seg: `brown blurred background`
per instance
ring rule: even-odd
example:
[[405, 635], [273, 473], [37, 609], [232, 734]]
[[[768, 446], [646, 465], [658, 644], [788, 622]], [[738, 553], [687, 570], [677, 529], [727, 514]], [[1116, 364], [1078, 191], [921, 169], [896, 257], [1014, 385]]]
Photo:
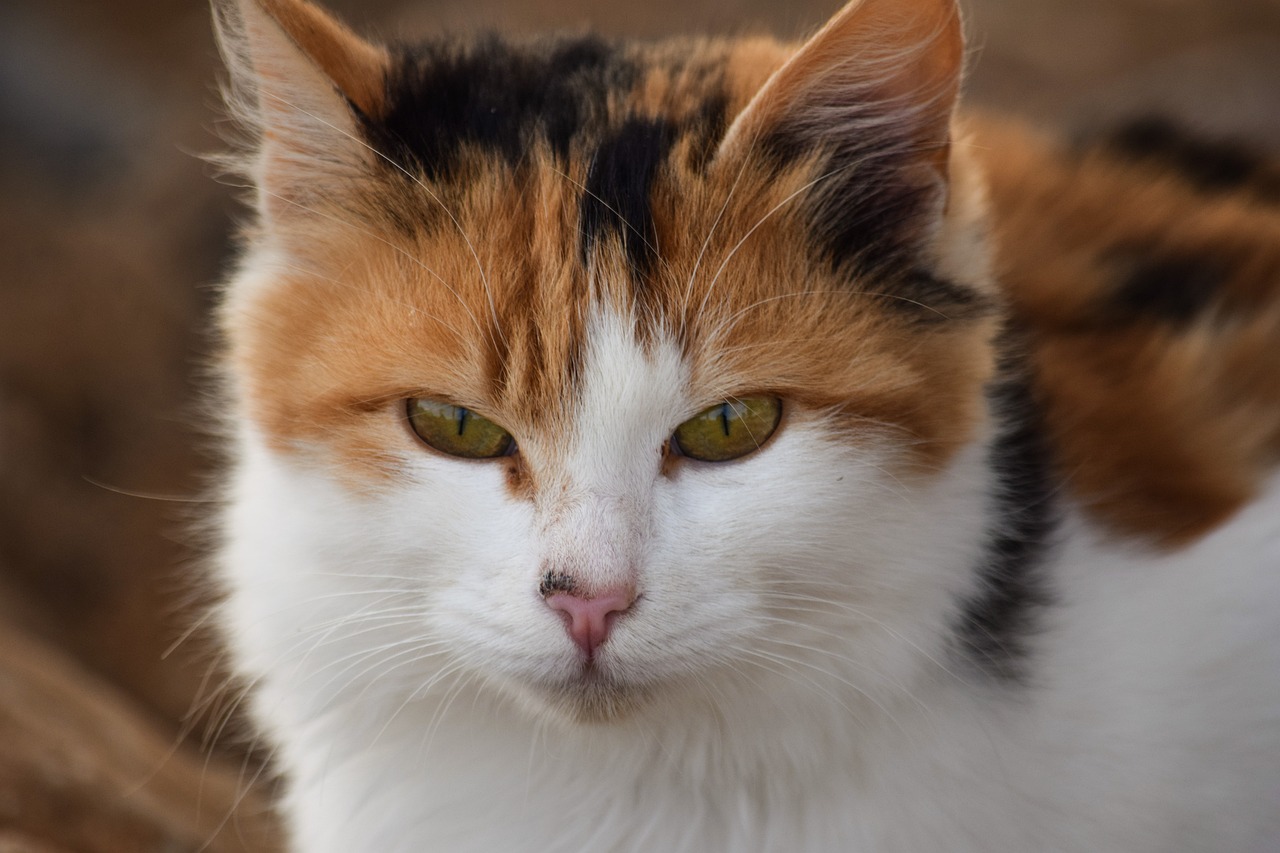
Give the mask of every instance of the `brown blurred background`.
[[[4, 0], [0, 5], [0, 853], [77, 851], [269, 850], [272, 833], [259, 794], [246, 788], [259, 766], [237, 726], [219, 729], [230, 700], [212, 689], [221, 682], [216, 655], [199, 634], [181, 643], [203, 600], [193, 522], [202, 512], [201, 490], [216, 462], [200, 429], [199, 389], [213, 286], [228, 263], [233, 223], [242, 212], [199, 155], [218, 149], [217, 59], [201, 0]], [[1136, 114], [1171, 115], [1201, 130], [1280, 150], [1280, 0], [967, 0], [972, 49], [969, 102], [1017, 114], [1072, 136]], [[840, 0], [530, 0], [335, 0], [330, 4], [361, 30], [385, 38], [482, 26], [510, 30], [595, 28], [607, 34], [654, 36], [679, 31], [804, 33], [833, 12]]]

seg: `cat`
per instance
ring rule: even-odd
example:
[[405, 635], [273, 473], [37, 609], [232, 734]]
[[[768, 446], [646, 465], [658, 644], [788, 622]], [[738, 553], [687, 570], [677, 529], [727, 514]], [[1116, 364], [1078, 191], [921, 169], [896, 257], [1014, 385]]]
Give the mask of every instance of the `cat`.
[[[307, 0], [215, 0], [215, 17], [231, 76], [227, 99], [247, 134], [236, 161], [252, 188], [256, 219], [221, 304], [224, 421], [233, 448], [217, 563], [222, 631], [284, 783], [281, 805], [294, 851], [1006, 851], [1260, 851], [1280, 849], [1280, 421], [1274, 210], [1189, 196], [1098, 148], [1067, 156], [1015, 127], [956, 115], [965, 46], [954, 0], [855, 0], [798, 46], [758, 38], [631, 43], [581, 36], [509, 41], [494, 37], [389, 47], [365, 41]], [[1187, 207], [1217, 211], [1205, 227], [1263, 248], [1204, 285], [1192, 265], [1151, 261], [1167, 248], [1189, 252]]]

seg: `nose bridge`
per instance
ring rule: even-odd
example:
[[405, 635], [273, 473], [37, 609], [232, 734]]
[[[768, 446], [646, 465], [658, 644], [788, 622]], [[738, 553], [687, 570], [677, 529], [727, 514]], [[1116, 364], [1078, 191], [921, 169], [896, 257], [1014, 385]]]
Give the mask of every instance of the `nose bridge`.
[[682, 374], [679, 356], [665, 350], [661, 359], [640, 345], [636, 337], [634, 317], [620, 315], [604, 306], [596, 306], [589, 320], [587, 339], [572, 417], [556, 446], [545, 448], [550, 478], [537, 497], [543, 540], [540, 570], [543, 586], [585, 597], [636, 588], [645, 543], [649, 536], [651, 506], [660, 466], [660, 453], [672, 388], [680, 387]]
[[645, 520], [639, 496], [606, 492], [599, 488], [580, 488], [565, 491], [544, 510], [544, 548], [540, 568], [542, 582], [581, 595], [589, 595], [602, 590], [636, 586], [638, 557], [645, 535]]

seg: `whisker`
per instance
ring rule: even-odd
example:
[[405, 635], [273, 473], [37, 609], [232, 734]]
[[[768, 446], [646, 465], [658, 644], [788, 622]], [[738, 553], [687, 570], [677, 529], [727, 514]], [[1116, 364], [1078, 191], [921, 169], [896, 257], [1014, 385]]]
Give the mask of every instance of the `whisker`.
[[687, 280], [681, 303], [686, 309], [692, 294], [692, 287], [712, 239], [740, 184], [742, 179], [752, 164], [749, 158], [744, 158], [731, 186], [702, 244], [697, 259]]
[[105, 483], [82, 473], [81, 479], [93, 486], [119, 495], [146, 500], [179, 503], [214, 504], [219, 502], [216, 498], [181, 495], [169, 495], [130, 489]]
[[[865, 611], [847, 603], [788, 591], [766, 589], [759, 592], [767, 599], [797, 601], [820, 604], [822, 608], [802, 608], [792, 605], [785, 608], [808, 613], [829, 612], [829, 608], [836, 608], [845, 612], [886, 633], [895, 640], [907, 645], [947, 675], [959, 681], [961, 676], [935, 657], [932, 653], [881, 620]], [[828, 633], [807, 624], [806, 630]]]

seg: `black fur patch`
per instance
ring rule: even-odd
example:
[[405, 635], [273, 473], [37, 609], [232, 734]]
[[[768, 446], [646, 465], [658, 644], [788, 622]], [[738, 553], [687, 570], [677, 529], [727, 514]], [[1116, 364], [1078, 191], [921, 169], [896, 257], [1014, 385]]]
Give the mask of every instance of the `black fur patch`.
[[818, 161], [807, 196], [813, 203], [815, 233], [835, 267], [851, 263], [861, 267], [894, 266], [912, 256], [931, 215], [940, 212], [939, 201], [944, 191], [940, 177], [932, 181], [919, 166], [923, 153], [910, 142], [911, 127], [897, 128], [887, 119], [882, 128], [830, 138], [811, 130], [776, 129], [759, 142], [765, 163], [780, 172], [825, 150], [827, 155]]
[[690, 165], [696, 171], [702, 172], [709, 163], [728, 128], [728, 97], [721, 91], [705, 99], [699, 108], [685, 123], [685, 128], [692, 138], [690, 150]]
[[1005, 334], [1000, 379], [988, 393], [1001, 429], [991, 448], [990, 464], [995, 473], [994, 517], [984, 557], [977, 569], [983, 589], [964, 605], [957, 632], [964, 653], [984, 671], [1000, 679], [1015, 680], [1025, 677], [1029, 640], [1037, 628], [1037, 612], [1050, 602], [1047, 579], [1041, 569], [1058, 524], [1051, 456], [1028, 379], [1017, 362], [1016, 350]]
[[1111, 259], [1119, 274], [1119, 283], [1111, 293], [1108, 302], [1099, 308], [1102, 322], [1130, 322], [1136, 320], [1155, 320], [1183, 326], [1199, 316], [1213, 303], [1228, 279], [1228, 269], [1220, 260], [1199, 255], [1137, 250], [1117, 251]]
[[398, 164], [415, 167], [430, 180], [448, 180], [456, 175], [461, 149], [471, 145], [493, 153], [513, 166], [519, 162], [536, 138], [543, 139], [560, 159], [567, 159], [576, 139], [600, 132], [605, 125], [609, 90], [629, 85], [637, 69], [610, 44], [594, 36], [514, 46], [492, 35], [466, 47], [444, 42], [401, 49], [387, 82], [387, 108], [384, 115], [365, 124], [371, 143]]
[[884, 174], [864, 176], [868, 186], [851, 186], [847, 204], [830, 203], [824, 206], [820, 232], [822, 241], [834, 267], [849, 265], [875, 269], [898, 267], [914, 256], [921, 244], [938, 191], [910, 185], [894, 169], [893, 164], [883, 164]]
[[1122, 124], [1104, 136], [1103, 146], [1126, 160], [1149, 163], [1175, 172], [1198, 190], [1214, 193], [1244, 191], [1271, 203], [1280, 203], [1280, 168], [1257, 151], [1242, 143], [1200, 136], [1169, 119], [1156, 116], [1145, 116]]
[[634, 118], [625, 122], [600, 145], [592, 158], [580, 207], [581, 254], [585, 263], [593, 245], [611, 234], [620, 238], [633, 269], [641, 278], [650, 270], [656, 257], [656, 234], [649, 197], [652, 183], [659, 169], [666, 159], [675, 140], [676, 130], [668, 121]]
[[778, 172], [813, 159], [815, 153], [826, 152], [818, 159], [805, 198], [815, 242], [836, 272], [875, 284], [867, 289], [879, 292], [900, 312], [916, 315], [921, 321], [970, 318], [988, 313], [990, 307], [979, 293], [921, 270], [918, 256], [941, 211], [946, 190], [941, 177], [922, 164], [923, 153], [911, 143], [912, 127], [896, 127], [887, 119], [881, 127], [858, 134], [831, 139], [782, 127], [760, 141], [762, 162]]

